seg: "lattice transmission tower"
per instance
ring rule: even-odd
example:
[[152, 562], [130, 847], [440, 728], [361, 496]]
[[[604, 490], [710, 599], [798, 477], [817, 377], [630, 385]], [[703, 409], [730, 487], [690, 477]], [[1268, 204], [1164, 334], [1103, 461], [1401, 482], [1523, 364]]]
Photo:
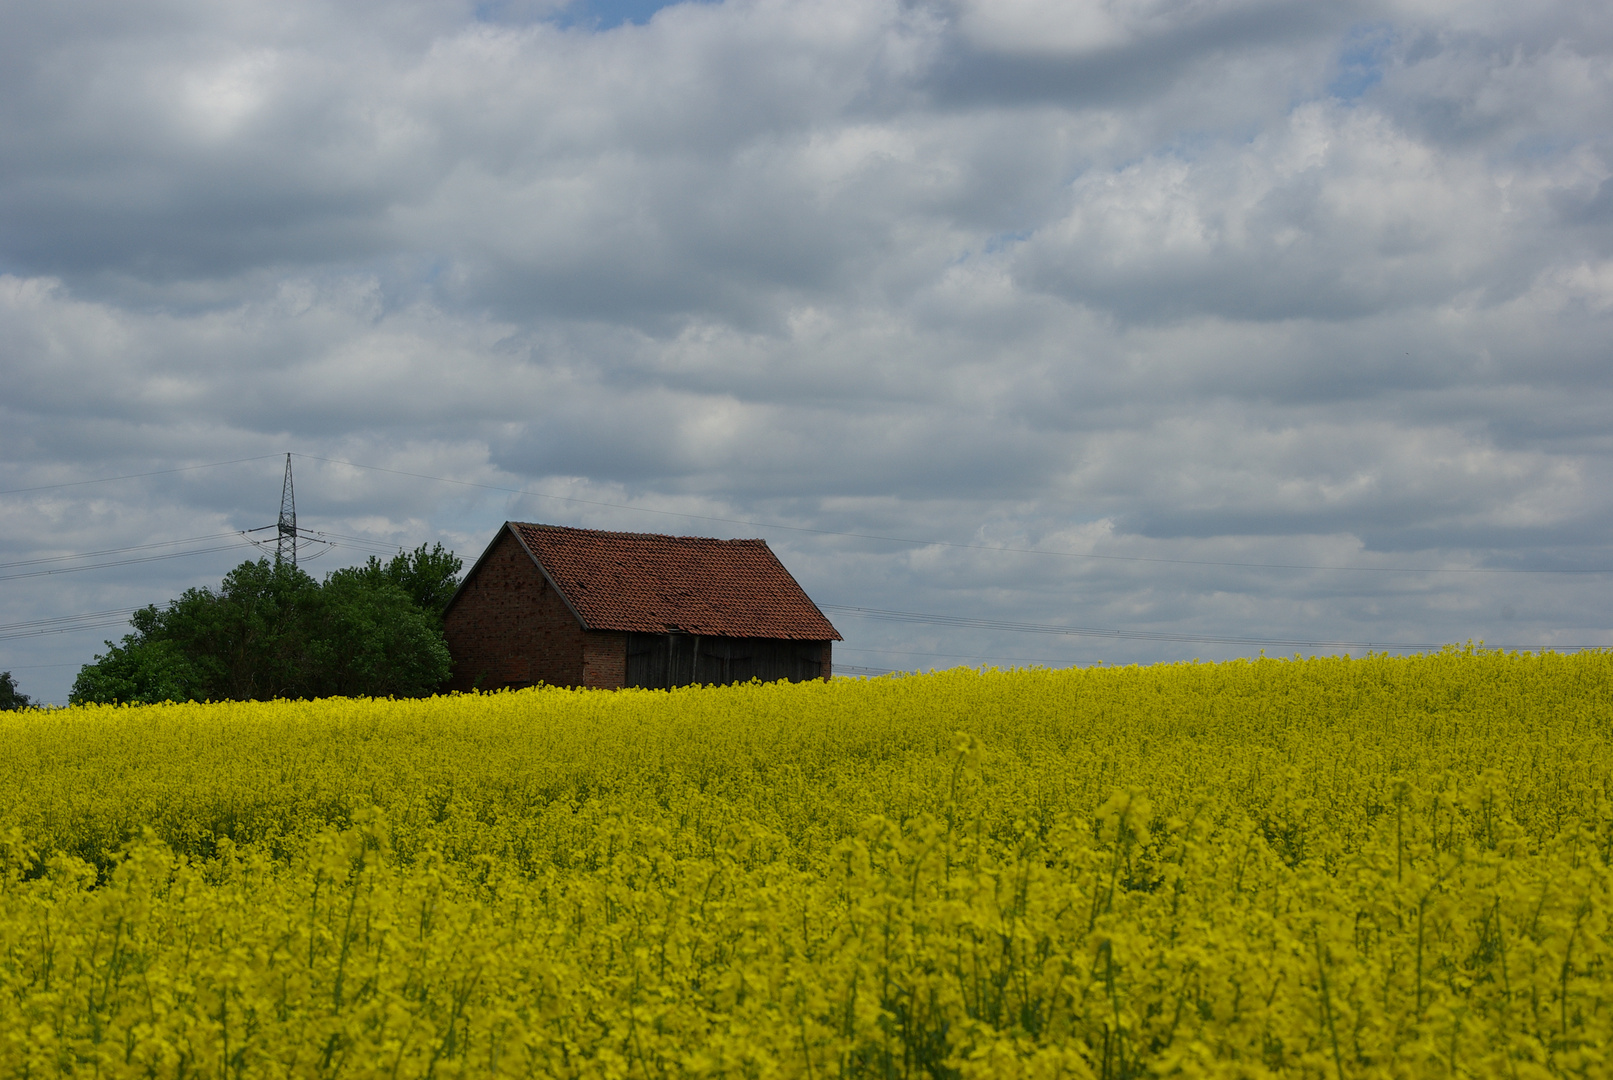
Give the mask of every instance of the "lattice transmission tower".
[[[272, 543], [274, 547], [276, 566], [288, 563], [295, 569], [299, 561], [299, 545], [305, 551], [312, 551], [306, 557], [311, 560], [334, 549], [336, 544], [322, 533], [298, 529], [295, 505], [291, 454], [287, 453], [281, 505], [278, 523], [240, 531], [240, 534], [257, 548], [267, 551]], [[271, 532], [275, 533], [273, 541], [266, 537], [259, 540], [255, 534]]]
[[277, 529], [276, 564], [289, 560], [294, 569], [297, 564], [297, 530], [291, 456], [289, 452], [286, 456], [286, 466], [283, 486], [282, 499]]

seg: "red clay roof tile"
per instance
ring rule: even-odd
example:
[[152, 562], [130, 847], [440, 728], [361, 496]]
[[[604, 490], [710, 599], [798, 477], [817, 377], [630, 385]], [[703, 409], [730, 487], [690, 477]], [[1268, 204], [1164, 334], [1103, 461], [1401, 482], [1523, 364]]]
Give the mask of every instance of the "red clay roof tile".
[[762, 539], [730, 540], [616, 532], [513, 522], [508, 523], [589, 629], [803, 640], [843, 640]]

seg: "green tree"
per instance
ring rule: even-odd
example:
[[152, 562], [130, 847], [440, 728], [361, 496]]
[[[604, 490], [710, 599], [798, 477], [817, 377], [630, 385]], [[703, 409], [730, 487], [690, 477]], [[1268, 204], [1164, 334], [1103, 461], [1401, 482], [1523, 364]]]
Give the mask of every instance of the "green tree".
[[143, 703], [171, 700], [269, 699], [296, 695], [306, 681], [306, 612], [313, 607], [320, 587], [310, 576], [289, 564], [261, 560], [243, 563], [226, 575], [219, 589], [192, 588], [163, 608], [153, 605], [137, 611], [131, 619], [133, 632], [81, 670], [69, 697], [72, 702]]
[[384, 565], [378, 557], [372, 556], [358, 572], [371, 582], [386, 581], [398, 586], [421, 608], [440, 620], [446, 606], [457, 587], [463, 563], [459, 557], [438, 543], [429, 550], [423, 544], [411, 553], [401, 551]]
[[310, 678], [309, 616], [318, 606], [319, 583], [292, 564], [261, 560], [243, 563], [226, 575], [217, 594], [208, 589], [191, 589], [170, 605], [151, 637], [171, 641], [198, 669], [207, 696], [214, 699], [257, 700], [301, 696]]
[[132, 633], [126, 636], [120, 646], [106, 641], [109, 651], [81, 669], [70, 692], [72, 703], [150, 703], [205, 699], [210, 697], [196, 667], [174, 642], [166, 640], [145, 640]]
[[304, 696], [424, 696], [445, 682], [452, 665], [437, 615], [417, 605], [411, 596], [392, 581], [375, 581], [362, 569], [336, 571], [326, 581], [309, 622], [310, 676]]
[[151, 702], [169, 700], [259, 700], [329, 696], [417, 696], [430, 693], [447, 679], [451, 664], [441, 630], [441, 608], [457, 582], [458, 559], [439, 545], [430, 552], [423, 546], [411, 555], [401, 552], [387, 565], [374, 558], [365, 566], [333, 572], [322, 585], [298, 568], [265, 560], [243, 563], [226, 575], [218, 589], [190, 589], [164, 608], [149, 606], [132, 617], [133, 632], [81, 670], [70, 695], [73, 702]]
[[9, 711], [27, 708], [31, 705], [31, 699], [19, 691], [10, 671], [0, 672], [0, 711]]

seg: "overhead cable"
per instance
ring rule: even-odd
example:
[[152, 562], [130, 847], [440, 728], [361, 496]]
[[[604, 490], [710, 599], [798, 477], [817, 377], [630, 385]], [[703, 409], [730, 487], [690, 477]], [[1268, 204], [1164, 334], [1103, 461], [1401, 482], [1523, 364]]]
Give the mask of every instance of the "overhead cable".
[[[236, 548], [236, 544], [227, 544], [170, 553], [86, 564], [84, 565], [35, 570], [16, 574], [0, 575], [0, 581], [5, 581], [107, 568], [186, 557]], [[251, 543], [251, 541], [242, 538], [242, 542]]]
[[88, 630], [120, 625], [127, 622], [137, 609], [129, 608], [54, 617], [0, 625], [0, 640]]
[[[833, 530], [748, 519], [673, 511], [449, 478], [313, 455], [293, 453], [308, 460], [479, 489], [647, 514], [817, 535], [861, 539], [918, 546], [1055, 556], [1100, 561], [1240, 569], [1410, 574], [1518, 574], [1593, 575], [1610, 573], [1608, 568], [1427, 567], [1389, 567], [1275, 563], [1134, 556], [914, 538]], [[134, 474], [0, 491], [0, 495], [39, 491], [183, 472], [280, 457], [278, 453]], [[351, 541], [368, 542], [349, 537]]]
[[1037, 548], [992, 545], [839, 531], [755, 520], [677, 512], [491, 484], [486, 484], [303, 454], [292, 455], [310, 460], [473, 488], [656, 515], [818, 535], [872, 540], [918, 546], [1030, 554], [1119, 562], [1250, 569], [1418, 574], [1550, 574], [1585, 575], [1610, 573], [1609, 569], [1541, 569], [1482, 567], [1431, 568], [1352, 566], [1313, 564], [1286, 564], [1116, 555]]
[[200, 470], [234, 464], [280, 457], [277, 453], [219, 462], [206, 463], [190, 466], [87, 480], [33, 486], [14, 489], [0, 490], [0, 495], [5, 495], [48, 490], [110, 482], [122, 480]]
[[389, 554], [403, 550], [402, 545], [396, 545], [368, 538], [351, 536], [331, 532], [324, 530], [317, 530], [312, 535], [317, 538], [322, 539], [329, 537], [348, 542], [344, 546], [356, 545]]
[[[1074, 627], [983, 618], [964, 617], [827, 604], [821, 604], [822, 611], [884, 621], [928, 623], [974, 629], [1024, 633], [1150, 641], [1225, 644], [1252, 647], [1347, 649], [1426, 652], [1442, 649], [1449, 643], [1414, 643], [1379, 641], [1337, 641], [1185, 634], [1090, 627]], [[1491, 646], [1498, 651], [1551, 649], [1566, 652], [1609, 648], [1609, 645], [1531, 645], [1527, 646]]]
[[0, 570], [4, 570], [46, 563], [85, 559], [169, 546], [220, 539], [237, 535], [234, 531], [167, 541], [81, 553], [38, 558], [4, 563], [0, 563]]
[[893, 655], [948, 659], [987, 661], [1025, 666], [1064, 666], [1101, 664], [1105, 661], [1086, 658], [1064, 658], [1060, 659], [1041, 657], [1031, 658], [971, 653], [965, 654], [841, 645], [835, 648], [835, 654], [850, 653], [869, 653], [889, 656]]

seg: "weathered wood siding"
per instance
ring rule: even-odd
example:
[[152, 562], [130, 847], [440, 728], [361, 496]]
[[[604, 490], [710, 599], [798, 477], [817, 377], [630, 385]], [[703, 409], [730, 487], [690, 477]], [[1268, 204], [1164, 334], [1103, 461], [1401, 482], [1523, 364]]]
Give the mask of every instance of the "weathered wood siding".
[[800, 682], [829, 677], [831, 642], [754, 638], [703, 637], [697, 634], [627, 634], [626, 686], [660, 688], [689, 685], [725, 685], [758, 679], [766, 683], [781, 680]]

